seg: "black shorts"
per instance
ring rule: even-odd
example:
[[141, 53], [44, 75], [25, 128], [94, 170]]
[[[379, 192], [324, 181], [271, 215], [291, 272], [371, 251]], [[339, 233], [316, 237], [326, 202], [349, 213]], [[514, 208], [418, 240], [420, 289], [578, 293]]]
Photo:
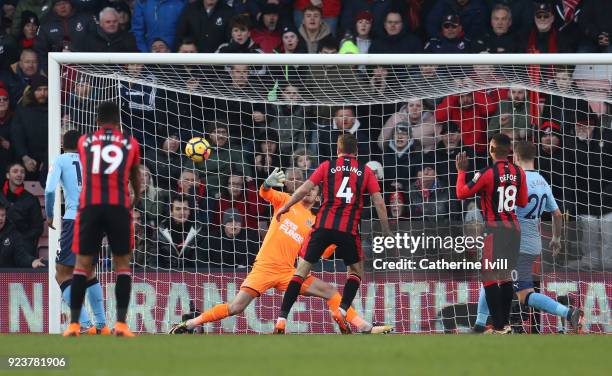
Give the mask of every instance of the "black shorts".
[[122, 255], [128, 254], [132, 249], [134, 244], [133, 233], [133, 226], [131, 216], [131, 210], [125, 207], [117, 205], [94, 205], [85, 207], [79, 210], [75, 223], [73, 246], [73, 252], [76, 254], [89, 255], [97, 255], [101, 249], [102, 240], [106, 234], [110, 248], [113, 254]]
[[326, 248], [333, 244], [337, 246], [335, 253], [336, 257], [343, 259], [345, 265], [352, 265], [362, 260], [363, 256], [360, 238], [358, 235], [353, 235], [349, 233], [336, 230], [321, 228], [317, 228], [312, 231], [304, 246], [306, 247], [304, 257], [305, 260], [313, 264], [318, 262]]
[[520, 247], [520, 231], [515, 229], [507, 228], [492, 228], [490, 227], [486, 229], [487, 236], [485, 237], [484, 246], [482, 257], [482, 269], [483, 281], [501, 280], [510, 279], [512, 270], [516, 268]]

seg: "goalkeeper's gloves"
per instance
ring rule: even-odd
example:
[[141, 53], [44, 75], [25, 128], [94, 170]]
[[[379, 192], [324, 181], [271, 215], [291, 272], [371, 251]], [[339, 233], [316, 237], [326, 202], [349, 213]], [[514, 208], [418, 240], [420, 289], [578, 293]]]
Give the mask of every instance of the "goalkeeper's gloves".
[[264, 182], [264, 187], [267, 188], [275, 187], [278, 188], [283, 187], [284, 183], [286, 179], [284, 172], [277, 167], [273, 171]]

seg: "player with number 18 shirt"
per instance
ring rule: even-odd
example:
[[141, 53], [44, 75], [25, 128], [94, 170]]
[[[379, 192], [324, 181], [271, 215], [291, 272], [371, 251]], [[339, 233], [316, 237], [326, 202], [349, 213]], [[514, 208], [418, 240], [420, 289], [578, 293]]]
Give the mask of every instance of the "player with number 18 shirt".
[[465, 153], [457, 154], [456, 165], [458, 172], [456, 187], [456, 195], [458, 199], [466, 199], [479, 193], [482, 213], [485, 220], [485, 238], [482, 259], [482, 279], [487, 301], [493, 320], [494, 329], [501, 334], [507, 334], [511, 330], [508, 324], [513, 295], [512, 279], [510, 273], [515, 267], [519, 255], [520, 239], [520, 227], [515, 212], [516, 205], [523, 207], [527, 205], [527, 190], [525, 172], [518, 166], [508, 160], [511, 149], [511, 141], [509, 137], [500, 133], [493, 136], [490, 142], [489, 151], [493, 164], [478, 172], [470, 182], [465, 182], [468, 163]]

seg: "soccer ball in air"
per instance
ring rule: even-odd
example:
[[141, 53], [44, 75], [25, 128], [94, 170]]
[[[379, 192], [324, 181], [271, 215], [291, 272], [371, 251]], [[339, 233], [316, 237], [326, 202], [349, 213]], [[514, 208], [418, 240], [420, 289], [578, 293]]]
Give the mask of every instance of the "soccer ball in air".
[[200, 162], [210, 157], [212, 150], [210, 145], [208, 141], [201, 137], [194, 137], [188, 141], [185, 150], [185, 154], [192, 160], [196, 162]]

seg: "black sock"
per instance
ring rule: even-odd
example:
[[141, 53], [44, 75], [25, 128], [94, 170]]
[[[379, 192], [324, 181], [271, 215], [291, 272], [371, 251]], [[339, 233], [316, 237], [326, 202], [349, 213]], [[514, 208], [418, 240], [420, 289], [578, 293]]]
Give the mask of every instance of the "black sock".
[[279, 317], [283, 318], [287, 318], [290, 311], [298, 296], [302, 286], [304, 280], [302, 277], [295, 275], [290, 282], [284, 295], [281, 306]]
[[354, 274], [350, 274], [346, 282], [343, 290], [342, 299], [340, 304], [340, 308], [341, 308], [346, 312], [350, 307], [354, 299], [359, 288], [361, 282], [361, 278]]
[[71, 286], [70, 297], [71, 319], [71, 323], [79, 323], [80, 314], [84, 299], [85, 295], [87, 279], [86, 275], [78, 273], [74, 273], [72, 280]]
[[508, 326], [511, 311], [514, 294], [512, 281], [509, 281], [499, 285], [500, 289], [500, 307], [502, 314], [503, 324]]
[[488, 286], [484, 287], [486, 300], [488, 305], [494, 328], [498, 330], [503, 329], [503, 321], [500, 315], [500, 294], [501, 294], [499, 286], [495, 283]]
[[131, 275], [128, 273], [119, 273], [116, 279], [116, 283], [115, 290], [117, 306], [117, 321], [125, 324], [131, 291]]

